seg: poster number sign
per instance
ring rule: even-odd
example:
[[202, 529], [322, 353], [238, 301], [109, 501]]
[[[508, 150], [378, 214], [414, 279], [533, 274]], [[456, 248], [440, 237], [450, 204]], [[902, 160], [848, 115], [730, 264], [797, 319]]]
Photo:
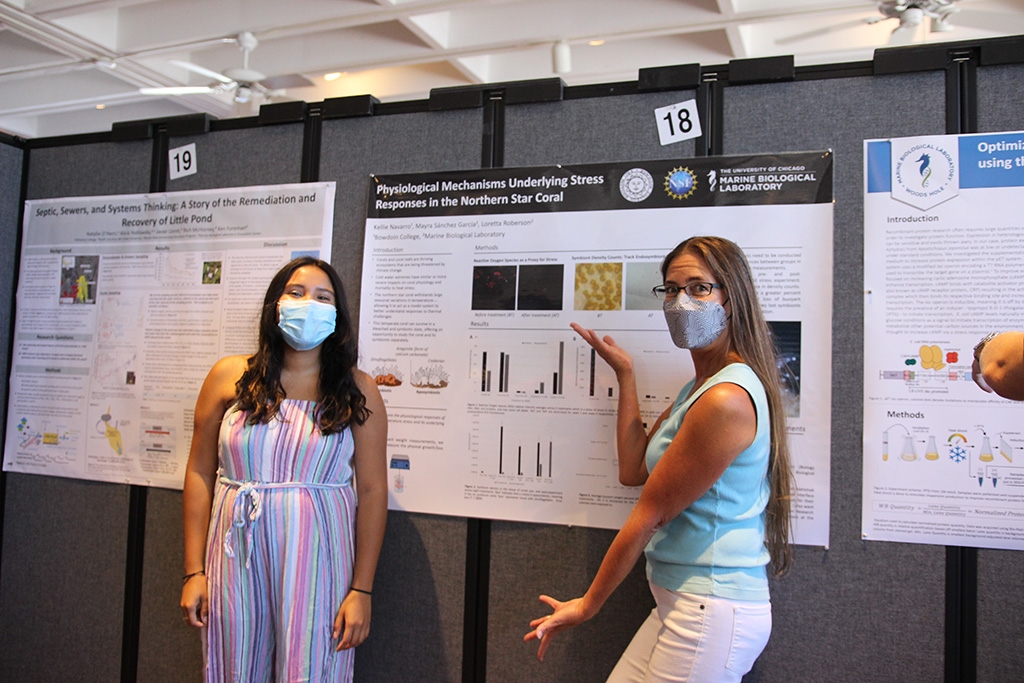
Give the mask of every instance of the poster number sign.
[[655, 113], [660, 142], [662, 146], [692, 138], [698, 137], [702, 134], [697, 107], [696, 100], [692, 99], [655, 109]]
[[196, 149], [195, 142], [191, 144], [169, 150], [169, 179], [173, 180], [185, 176], [197, 173], [196, 162]]

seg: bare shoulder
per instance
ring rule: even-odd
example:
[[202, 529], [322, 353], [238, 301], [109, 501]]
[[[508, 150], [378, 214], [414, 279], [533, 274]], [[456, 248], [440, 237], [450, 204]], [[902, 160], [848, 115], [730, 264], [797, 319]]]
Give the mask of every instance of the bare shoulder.
[[378, 387], [374, 379], [367, 373], [358, 369], [353, 369], [353, 375], [357, 386], [366, 399], [366, 406], [373, 412], [383, 412], [384, 404]]
[[695, 457], [709, 467], [708, 471], [717, 473], [715, 478], [745, 449], [750, 446], [756, 436], [757, 424], [756, 412], [752, 399], [745, 389], [733, 383], [724, 382], [708, 388], [690, 407], [684, 416], [681, 428], [673, 442], [681, 454]]
[[730, 382], [722, 382], [707, 389], [691, 407], [690, 412], [696, 412], [703, 418], [719, 422], [733, 423], [739, 420], [753, 420], [757, 417], [752, 398], [745, 389], [738, 385]]
[[203, 386], [203, 391], [219, 402], [224, 403], [230, 400], [235, 396], [237, 383], [246, 369], [249, 357], [242, 355], [234, 355], [222, 358], [215, 363], [208, 374]]
[[228, 382], [233, 386], [241, 377], [247, 367], [249, 356], [241, 355], [233, 355], [224, 357], [217, 361], [210, 371], [209, 376], [219, 381]]
[[353, 375], [359, 389], [365, 394], [370, 389], [377, 390], [377, 384], [369, 374], [356, 368], [357, 369], [353, 369]]

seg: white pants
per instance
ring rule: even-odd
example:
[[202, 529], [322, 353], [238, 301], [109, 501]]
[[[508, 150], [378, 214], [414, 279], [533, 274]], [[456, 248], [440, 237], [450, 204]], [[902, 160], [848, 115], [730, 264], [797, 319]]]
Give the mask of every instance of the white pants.
[[666, 682], [709, 683], [739, 683], [767, 644], [771, 629], [771, 602], [752, 602], [675, 592], [650, 584], [657, 605], [637, 632], [608, 679], [608, 683], [659, 683]]

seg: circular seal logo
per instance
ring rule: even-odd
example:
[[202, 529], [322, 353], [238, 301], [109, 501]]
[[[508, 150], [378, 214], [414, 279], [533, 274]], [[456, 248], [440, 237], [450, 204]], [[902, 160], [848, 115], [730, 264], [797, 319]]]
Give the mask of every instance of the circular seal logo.
[[665, 182], [665, 189], [667, 193], [671, 198], [681, 200], [689, 197], [695, 192], [697, 179], [695, 175], [690, 169], [683, 167], [677, 167], [670, 172], [666, 177]]
[[619, 189], [622, 196], [630, 202], [639, 202], [645, 200], [652, 193], [654, 185], [654, 180], [650, 173], [644, 169], [640, 168], [632, 168], [624, 173], [619, 184]]
[[956, 176], [956, 163], [948, 151], [936, 145], [926, 143], [915, 145], [904, 151], [895, 162], [895, 182], [905, 193], [918, 200], [924, 200], [944, 194]]

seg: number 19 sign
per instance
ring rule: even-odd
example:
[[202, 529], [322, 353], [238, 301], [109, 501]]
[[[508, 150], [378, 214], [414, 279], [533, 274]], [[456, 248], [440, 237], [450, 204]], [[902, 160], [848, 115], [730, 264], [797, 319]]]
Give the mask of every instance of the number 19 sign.
[[697, 107], [696, 100], [692, 99], [655, 109], [655, 113], [660, 142], [662, 146], [692, 138], [698, 137], [702, 134]]
[[187, 145], [169, 150], [168, 154], [169, 170], [169, 179], [171, 180], [196, 173], [196, 149], [195, 142]]

